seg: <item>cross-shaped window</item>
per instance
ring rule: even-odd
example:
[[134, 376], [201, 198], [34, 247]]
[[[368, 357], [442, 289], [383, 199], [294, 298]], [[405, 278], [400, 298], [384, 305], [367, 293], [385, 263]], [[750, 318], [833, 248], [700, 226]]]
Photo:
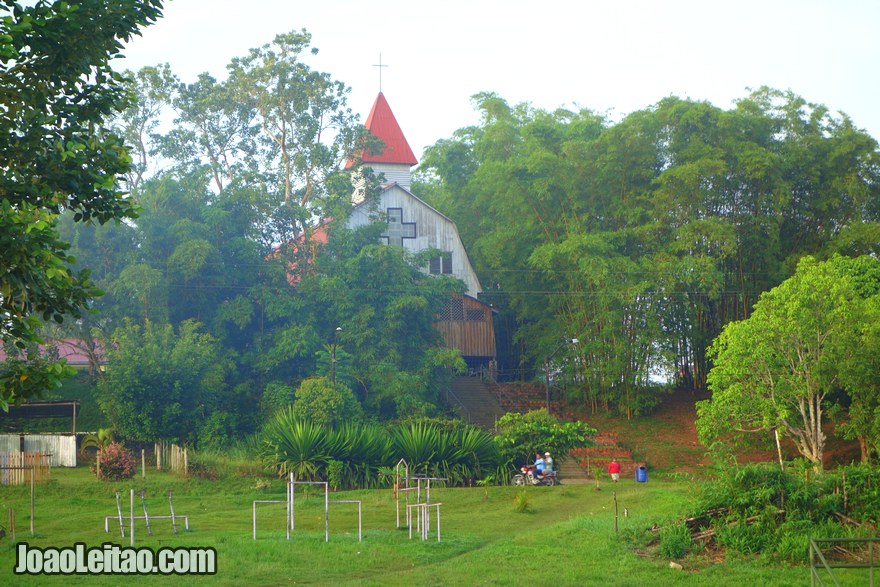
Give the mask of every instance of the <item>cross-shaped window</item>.
[[387, 244], [402, 247], [404, 238], [412, 239], [416, 238], [416, 222], [402, 222], [402, 208], [387, 208], [388, 230], [380, 236], [387, 239]]

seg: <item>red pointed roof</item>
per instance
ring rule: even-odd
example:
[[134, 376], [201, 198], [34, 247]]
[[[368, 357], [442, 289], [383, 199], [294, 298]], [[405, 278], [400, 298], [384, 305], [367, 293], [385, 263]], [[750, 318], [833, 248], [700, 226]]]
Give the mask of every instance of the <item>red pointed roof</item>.
[[418, 162], [398, 124], [383, 93], [380, 91], [366, 121], [366, 127], [372, 134], [383, 142], [385, 146], [383, 153], [363, 153], [363, 163], [388, 163], [414, 165]]

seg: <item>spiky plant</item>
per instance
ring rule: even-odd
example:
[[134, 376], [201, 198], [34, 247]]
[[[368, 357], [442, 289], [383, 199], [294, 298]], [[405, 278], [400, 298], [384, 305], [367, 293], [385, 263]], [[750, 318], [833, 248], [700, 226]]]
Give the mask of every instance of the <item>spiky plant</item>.
[[292, 472], [296, 480], [314, 480], [327, 463], [331, 459], [328, 430], [318, 425], [297, 416], [291, 408], [281, 410], [269, 423], [264, 431], [260, 448], [260, 457], [281, 476]]

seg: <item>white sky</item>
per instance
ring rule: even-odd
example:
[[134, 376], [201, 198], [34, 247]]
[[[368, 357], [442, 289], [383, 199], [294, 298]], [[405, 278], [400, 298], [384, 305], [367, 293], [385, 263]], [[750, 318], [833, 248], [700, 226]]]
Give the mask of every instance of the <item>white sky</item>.
[[671, 95], [708, 101], [724, 109], [762, 85], [795, 92], [807, 100], [850, 115], [856, 125], [880, 139], [880, 0], [558, 0], [554, 2], [425, 0], [169, 0], [162, 19], [129, 44], [118, 66], [130, 69], [167, 62], [185, 83], [205, 71], [222, 80], [229, 61], [271, 41], [278, 34], [306, 28], [320, 54], [303, 58], [306, 63], [353, 88], [348, 105], [364, 121], [379, 90], [379, 55], [388, 68], [382, 68], [382, 89], [417, 158], [425, 147], [480, 119], [469, 99], [476, 92], [493, 91], [512, 104], [525, 101], [544, 109], [584, 107], [611, 114], [613, 121]]

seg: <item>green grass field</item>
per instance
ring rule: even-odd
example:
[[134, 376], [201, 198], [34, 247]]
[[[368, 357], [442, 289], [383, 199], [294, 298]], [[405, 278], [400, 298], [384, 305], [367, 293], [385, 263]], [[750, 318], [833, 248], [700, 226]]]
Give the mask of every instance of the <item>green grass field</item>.
[[[330, 499], [363, 500], [363, 542], [357, 540], [357, 507], [348, 504], [330, 505], [330, 543], [324, 542], [323, 491], [297, 487], [296, 528], [290, 541], [285, 540], [284, 505], [259, 505], [257, 541], [252, 540], [252, 500], [283, 499], [285, 491], [282, 481], [243, 477], [212, 481], [182, 479], [169, 473], [147, 471], [146, 481], [138, 477], [129, 482], [99, 482], [84, 468], [56, 469], [49, 484], [36, 486], [35, 537], [29, 533], [29, 487], [0, 487], [0, 502], [4, 526], [9, 508], [16, 509], [17, 540], [39, 547], [65, 547], [81, 541], [93, 547], [109, 541], [127, 547], [130, 538], [121, 538], [118, 520], [111, 520], [107, 534], [104, 530], [104, 516], [116, 514], [115, 490], [123, 495], [123, 512], [129, 511], [129, 489], [145, 489], [150, 516], [169, 514], [166, 491], [173, 490], [175, 514], [189, 516], [190, 531], [173, 534], [170, 520], [152, 520], [153, 537], [148, 537], [143, 520], [137, 522], [135, 545], [157, 548], [169, 546], [214, 547], [218, 555], [216, 576], [15, 576], [16, 550], [8, 536], [0, 542], [0, 585], [82, 584], [91, 585], [183, 584], [248, 585], [318, 584], [323, 585], [650, 585], [808, 585], [809, 568], [759, 564], [745, 559], [711, 563], [699, 556], [679, 561], [685, 570], [670, 570], [667, 560], [639, 556], [615, 532], [614, 494], [618, 503], [620, 535], [665, 523], [688, 512], [695, 489], [694, 483], [651, 478], [646, 484], [624, 479], [620, 484], [544, 487], [432, 488], [432, 502], [441, 502], [441, 540], [438, 544], [433, 526], [430, 540], [425, 542], [396, 527], [396, 504], [391, 489], [333, 493]], [[516, 497], [527, 500], [527, 513], [517, 512]], [[135, 514], [143, 514], [139, 497], [135, 497]]]

